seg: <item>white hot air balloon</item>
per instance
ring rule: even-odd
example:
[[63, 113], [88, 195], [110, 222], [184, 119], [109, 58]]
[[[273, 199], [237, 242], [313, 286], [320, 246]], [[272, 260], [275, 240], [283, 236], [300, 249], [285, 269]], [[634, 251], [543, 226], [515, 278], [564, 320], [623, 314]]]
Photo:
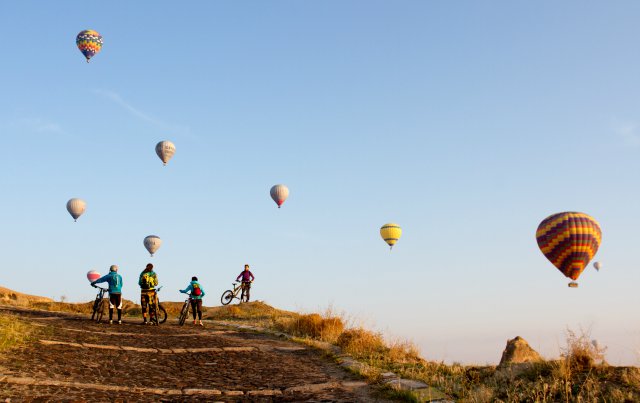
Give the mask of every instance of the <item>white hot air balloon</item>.
[[158, 156], [162, 161], [165, 166], [174, 155], [176, 150], [174, 144], [170, 141], [162, 141], [156, 144], [155, 151]]
[[279, 209], [281, 206], [288, 197], [289, 195], [289, 190], [286, 185], [280, 184], [276, 184], [278, 185], [275, 185], [271, 188], [270, 193], [271, 197], [278, 206]]
[[72, 198], [67, 202], [66, 207], [70, 215], [73, 217], [75, 222], [85, 211], [86, 209], [86, 203], [84, 200], [77, 198]]
[[155, 252], [159, 249], [162, 243], [162, 241], [158, 236], [154, 235], [150, 235], [146, 237], [145, 237], [143, 243], [145, 247], [150, 254], [152, 256], [153, 256]]
[[598, 261], [593, 264], [594, 268], [598, 271], [602, 268], [602, 266], [601, 262]]

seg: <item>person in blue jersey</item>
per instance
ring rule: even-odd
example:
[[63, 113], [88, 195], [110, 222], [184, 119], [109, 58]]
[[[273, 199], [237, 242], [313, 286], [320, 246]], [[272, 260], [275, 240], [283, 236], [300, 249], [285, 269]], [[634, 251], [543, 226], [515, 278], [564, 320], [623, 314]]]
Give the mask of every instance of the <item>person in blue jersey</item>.
[[109, 301], [109, 324], [113, 324], [113, 314], [114, 306], [117, 310], [118, 319], [116, 323], [122, 324], [121, 316], [122, 314], [122, 296], [121, 291], [123, 282], [121, 275], [117, 274], [118, 269], [118, 265], [111, 265], [109, 273], [95, 281], [91, 282], [91, 285], [95, 287], [97, 283], [101, 283], [105, 282], [108, 283]]
[[[197, 277], [193, 276], [191, 281], [187, 288], [179, 291], [182, 293], [190, 294], [191, 298], [191, 304], [193, 316], [193, 323], [194, 325], [198, 324], [203, 327], [202, 318], [202, 298], [206, 295], [203, 289], [199, 283]], [[196, 320], [196, 312], [198, 317], [198, 320]]]

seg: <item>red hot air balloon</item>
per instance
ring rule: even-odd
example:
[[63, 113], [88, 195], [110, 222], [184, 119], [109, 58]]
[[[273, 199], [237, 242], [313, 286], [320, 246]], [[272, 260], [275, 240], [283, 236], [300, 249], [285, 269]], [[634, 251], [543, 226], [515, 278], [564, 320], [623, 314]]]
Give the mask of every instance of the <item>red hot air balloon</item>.
[[101, 274], [96, 271], [92, 271], [94, 270], [87, 272], [87, 279], [91, 282], [98, 280], [100, 277], [101, 279]]
[[596, 220], [584, 213], [572, 212], [564, 212], [549, 216], [539, 224], [536, 234], [537, 242], [540, 249], [547, 259], [567, 277], [575, 281], [569, 283], [569, 287], [578, 287], [576, 281], [597, 251], [601, 242], [602, 235], [600, 226]]

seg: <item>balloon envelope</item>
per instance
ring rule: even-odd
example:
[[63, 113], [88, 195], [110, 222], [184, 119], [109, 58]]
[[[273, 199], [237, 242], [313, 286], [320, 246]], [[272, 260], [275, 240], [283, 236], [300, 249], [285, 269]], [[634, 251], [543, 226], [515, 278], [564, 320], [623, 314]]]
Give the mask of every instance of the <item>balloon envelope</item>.
[[594, 262], [594, 267], [598, 272], [602, 267], [602, 266], [601, 262], [597, 261], [598, 262]]
[[159, 249], [162, 243], [162, 241], [158, 236], [152, 235], [148, 235], [150, 236], [145, 237], [143, 243], [145, 247], [150, 254], [152, 256], [153, 256], [155, 252]]
[[86, 58], [87, 62], [101, 50], [103, 43], [103, 39], [101, 35], [96, 31], [92, 30], [83, 30], [77, 35], [76, 40], [76, 44], [78, 48]]
[[162, 141], [156, 144], [155, 151], [158, 156], [162, 161], [165, 166], [174, 155], [176, 150], [175, 146], [172, 142], [168, 141]]
[[91, 282], [98, 280], [101, 276], [101, 274], [96, 271], [92, 271], [94, 270], [87, 272], [87, 279]]
[[387, 223], [380, 228], [380, 234], [383, 239], [390, 247], [390, 250], [394, 246], [401, 236], [402, 235], [402, 231], [401, 227], [397, 224], [393, 223]]
[[75, 222], [85, 211], [86, 209], [86, 203], [84, 200], [77, 198], [71, 198], [67, 203], [66, 207], [69, 213], [74, 219]]
[[596, 253], [600, 245], [602, 236], [601, 229], [599, 223], [587, 214], [575, 212], [564, 212], [552, 215], [543, 220], [538, 227], [536, 234], [538, 246], [547, 259], [567, 277], [576, 280]]
[[270, 193], [271, 197], [278, 206], [279, 209], [289, 195], [289, 190], [286, 185], [281, 184], [277, 184], [270, 189]]

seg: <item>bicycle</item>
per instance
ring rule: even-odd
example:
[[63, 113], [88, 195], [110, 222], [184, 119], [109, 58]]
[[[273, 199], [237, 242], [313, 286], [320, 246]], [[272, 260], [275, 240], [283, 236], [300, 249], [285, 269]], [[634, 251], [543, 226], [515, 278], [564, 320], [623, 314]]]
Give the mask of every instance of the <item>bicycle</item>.
[[100, 323], [104, 314], [104, 312], [107, 308], [108, 301], [105, 295], [109, 289], [94, 285], [94, 287], [99, 289], [99, 290], [93, 305], [92, 310], [91, 320], [97, 322], [95, 323]]
[[184, 304], [180, 312], [179, 319], [178, 317], [179, 324], [180, 326], [185, 325], [184, 324], [189, 313], [189, 308], [191, 304], [192, 298], [191, 294], [188, 294], [188, 298], [186, 299]]
[[[155, 297], [150, 299], [149, 304], [149, 317], [152, 324], [157, 325], [164, 323], [167, 319], [167, 312], [165, 308], [160, 304], [158, 294], [162, 287], [162, 286], [155, 290]], [[159, 315], [156, 314], [156, 304], [159, 311]]]
[[[246, 294], [242, 296], [241, 292], [243, 287], [242, 283], [232, 282], [233, 290], [228, 290], [224, 291], [221, 297], [221, 301], [222, 305], [227, 305], [235, 298], [239, 299], [241, 303], [242, 302], [248, 302]], [[238, 294], [241, 294], [239, 298]]]

